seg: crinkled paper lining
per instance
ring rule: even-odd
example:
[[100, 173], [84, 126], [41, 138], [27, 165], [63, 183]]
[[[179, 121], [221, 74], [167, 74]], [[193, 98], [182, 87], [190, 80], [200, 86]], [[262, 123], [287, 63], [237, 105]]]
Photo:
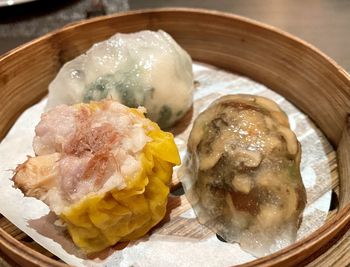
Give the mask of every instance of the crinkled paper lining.
[[[42, 112], [46, 103], [46, 99], [31, 107], [22, 114], [0, 145], [0, 212], [20, 229], [45, 248], [69, 264], [77, 266], [193, 266], [227, 266], [243, 263], [256, 258], [241, 250], [237, 244], [230, 244], [219, 241], [214, 234], [204, 239], [198, 239], [155, 233], [130, 244], [122, 250], [115, 250], [105, 259], [86, 259], [74, 246], [64, 230], [55, 224], [56, 219], [45, 204], [37, 199], [24, 197], [20, 190], [14, 188], [11, 178], [15, 167], [26, 160], [27, 155], [33, 155], [32, 144], [35, 126], [39, 121]], [[199, 112], [206, 108], [213, 100], [225, 94], [240, 93], [246, 93], [264, 96], [275, 100], [288, 115], [292, 129], [296, 132], [298, 138], [302, 145], [302, 173], [303, 181], [307, 190], [308, 205], [304, 213], [303, 222], [298, 232], [298, 239], [302, 238], [318, 228], [326, 221], [331, 197], [331, 178], [330, 155], [334, 152], [326, 139], [309, 119], [281, 96], [268, 89], [264, 86], [244, 77], [225, 72], [204, 64], [194, 64], [194, 73], [197, 84], [194, 96], [193, 120]], [[175, 139], [180, 151], [182, 159], [186, 152], [186, 141], [192, 124]], [[195, 218], [194, 211], [190, 209], [183, 212], [180, 217], [189, 220]]]

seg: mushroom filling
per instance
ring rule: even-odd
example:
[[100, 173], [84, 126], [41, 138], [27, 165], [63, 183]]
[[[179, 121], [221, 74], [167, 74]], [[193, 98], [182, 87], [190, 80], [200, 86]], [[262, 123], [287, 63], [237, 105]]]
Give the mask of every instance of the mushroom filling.
[[275, 251], [280, 244], [290, 244], [295, 238], [296, 232], [301, 220], [301, 215], [306, 203], [306, 195], [300, 174], [300, 145], [294, 134], [290, 129], [287, 117], [279, 107], [272, 101], [266, 98], [247, 95], [234, 95], [223, 97], [216, 101], [205, 111], [199, 115], [195, 122], [189, 138], [187, 167], [192, 176], [192, 185], [186, 192], [198, 216], [199, 221], [215, 231], [228, 241], [240, 243], [242, 247], [255, 255], [261, 256]]

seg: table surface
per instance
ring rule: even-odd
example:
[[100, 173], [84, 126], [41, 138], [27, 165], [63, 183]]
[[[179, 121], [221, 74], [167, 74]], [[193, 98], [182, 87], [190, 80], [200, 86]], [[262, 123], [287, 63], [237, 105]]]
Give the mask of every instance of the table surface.
[[[306, 1], [286, 0], [192, 0], [154, 0], [150, 1], [138, 0], [105, 0], [110, 6], [106, 13], [112, 13], [129, 9], [135, 9], [176, 6], [206, 8], [235, 13], [277, 27], [305, 40], [318, 48], [334, 60], [346, 70], [350, 72], [350, 0], [310, 0]], [[51, 0], [48, 5], [48, 1], [36, 1], [16, 6], [0, 8], [0, 55], [23, 43], [74, 20], [80, 20], [86, 16], [86, 9], [94, 0], [71, 1], [65, 0]], [[350, 256], [348, 252], [350, 248], [350, 230], [342, 237], [337, 239], [330, 248], [326, 248], [324, 253], [307, 266], [350, 266]], [[0, 266], [10, 266], [15, 265], [5, 256], [0, 254]], [[34, 29], [37, 25], [41, 26], [44, 20], [47, 26]], [[28, 30], [28, 24], [33, 30]]]

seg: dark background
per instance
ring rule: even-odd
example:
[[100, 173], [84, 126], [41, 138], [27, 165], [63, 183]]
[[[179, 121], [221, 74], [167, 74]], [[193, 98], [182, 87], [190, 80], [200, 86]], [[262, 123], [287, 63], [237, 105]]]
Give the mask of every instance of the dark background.
[[[134, 9], [175, 6], [188, 7], [195, 7], [212, 9], [229, 12], [248, 17], [271, 25], [284, 30], [301, 38], [312, 44], [332, 58], [347, 70], [350, 71], [350, 0], [310, 0], [306, 1], [298, 0], [194, 0], [190, 1], [182, 0], [118, 0], [110, 1], [104, 0], [108, 4], [117, 6], [118, 11]], [[88, 7], [93, 0], [78, 1], [70, 0], [42, 0], [20, 5], [0, 8], [0, 55], [22, 43], [28, 41], [49, 31], [62, 26], [71, 21], [83, 19], [86, 15], [87, 11], [83, 8], [78, 9], [72, 16], [72, 18], [61, 18], [63, 13], [72, 9], [80, 2], [86, 2]], [[49, 15], [54, 16], [58, 13], [61, 13], [61, 17], [57, 21], [53, 20], [49, 21], [48, 25], [42, 25], [44, 29], [37, 30], [36, 36], [21, 32], [20, 30], [27, 21], [32, 21], [39, 20], [38, 24], [43, 21], [39, 19]]]

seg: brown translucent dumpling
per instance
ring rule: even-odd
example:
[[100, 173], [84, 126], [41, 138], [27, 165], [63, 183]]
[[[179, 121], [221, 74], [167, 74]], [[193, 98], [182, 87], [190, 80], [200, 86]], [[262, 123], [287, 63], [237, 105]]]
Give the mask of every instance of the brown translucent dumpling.
[[195, 120], [188, 142], [188, 152], [186, 162], [186, 173], [182, 179], [187, 196], [197, 215], [199, 222], [209, 227], [229, 242], [239, 242], [242, 248], [256, 256], [267, 255], [288, 245], [295, 241], [297, 231], [306, 202], [306, 195], [300, 172], [301, 147], [295, 135], [290, 129], [287, 117], [275, 102], [263, 97], [248, 95], [230, 95], [218, 99]]

